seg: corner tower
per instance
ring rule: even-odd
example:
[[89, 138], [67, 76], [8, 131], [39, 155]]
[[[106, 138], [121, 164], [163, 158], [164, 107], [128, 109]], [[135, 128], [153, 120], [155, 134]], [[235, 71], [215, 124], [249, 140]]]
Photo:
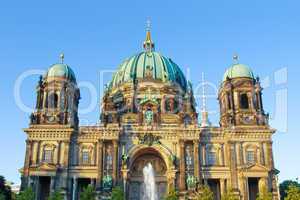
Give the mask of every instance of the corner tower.
[[31, 118], [31, 125], [44, 124], [54, 124], [69, 125], [73, 127], [78, 127], [78, 105], [80, 97], [80, 93], [77, 85], [75, 75], [72, 69], [66, 64], [64, 64], [64, 56], [62, 53], [60, 56], [60, 63], [56, 63], [50, 67], [45, 75], [40, 77], [37, 87], [37, 93], [36, 110], [32, 113]]
[[234, 62], [226, 71], [224, 75], [219, 91], [218, 98], [220, 106], [220, 125], [223, 127], [228, 127], [242, 125], [268, 125], [268, 118], [263, 109], [262, 97], [262, 87], [261, 89], [259, 78], [255, 78], [251, 69], [247, 66], [238, 62], [238, 56], [234, 56]]

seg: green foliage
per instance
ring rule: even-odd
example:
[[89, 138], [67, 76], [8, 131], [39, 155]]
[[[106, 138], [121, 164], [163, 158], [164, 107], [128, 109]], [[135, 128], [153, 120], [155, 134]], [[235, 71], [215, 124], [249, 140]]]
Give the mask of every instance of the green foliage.
[[124, 193], [121, 187], [117, 186], [118, 187], [115, 187], [112, 189], [112, 193], [111, 200], [124, 200]]
[[172, 190], [171, 188], [165, 198], [165, 200], [178, 200], [179, 198], [178, 192], [174, 189], [176, 188], [172, 188]]
[[61, 191], [54, 191], [50, 196], [48, 199], [49, 200], [63, 200], [64, 198], [62, 194], [61, 195]]
[[18, 194], [16, 199], [19, 200], [33, 200], [35, 199], [35, 195], [32, 189], [33, 188], [27, 188], [26, 190], [22, 191]]
[[269, 193], [266, 187], [264, 187], [263, 186], [262, 191], [260, 191], [257, 198], [255, 199], [258, 200], [272, 200], [272, 194], [270, 191]]
[[283, 199], [286, 200], [299, 200], [300, 198], [300, 188], [296, 185], [293, 184], [289, 186], [286, 192], [287, 194], [287, 196]]
[[94, 187], [93, 187], [90, 185], [87, 186], [87, 187], [82, 190], [84, 191], [80, 193], [80, 200], [95, 200], [96, 197], [96, 193]]
[[0, 193], [0, 200], [6, 200], [5, 195], [2, 193]]
[[12, 194], [10, 186], [8, 186], [4, 177], [2, 176], [0, 176], [0, 194], [1, 194], [0, 198], [3, 198], [4, 195], [5, 200], [10, 200], [11, 198], [11, 192]]
[[239, 199], [234, 193], [232, 189], [231, 189], [227, 191], [226, 190], [225, 194], [222, 195], [221, 200], [239, 200]]
[[214, 195], [213, 193], [207, 185], [203, 186], [201, 186], [198, 193], [197, 198], [197, 200], [214, 200]]
[[286, 180], [282, 182], [279, 186], [280, 193], [281, 199], [282, 200], [284, 200], [287, 195], [286, 191], [287, 191], [290, 185], [293, 185], [299, 188], [300, 188], [300, 184], [296, 181], [290, 180]]

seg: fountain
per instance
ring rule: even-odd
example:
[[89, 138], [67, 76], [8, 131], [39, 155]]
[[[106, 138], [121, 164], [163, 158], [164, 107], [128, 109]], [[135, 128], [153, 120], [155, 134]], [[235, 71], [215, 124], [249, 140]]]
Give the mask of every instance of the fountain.
[[156, 187], [154, 172], [154, 170], [151, 163], [148, 163], [143, 169], [144, 185], [144, 189], [143, 200], [158, 200], [157, 196]]

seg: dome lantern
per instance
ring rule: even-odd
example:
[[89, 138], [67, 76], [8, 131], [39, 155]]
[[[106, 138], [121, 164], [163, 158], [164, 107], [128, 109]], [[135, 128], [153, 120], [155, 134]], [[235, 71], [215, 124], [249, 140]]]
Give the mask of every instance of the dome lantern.
[[255, 79], [254, 76], [253, 72], [250, 67], [246, 66], [248, 65], [241, 64], [239, 63], [239, 59], [238, 55], [234, 55], [233, 57], [233, 61], [234, 61], [232, 65], [227, 69], [223, 76], [223, 82], [227, 80], [227, 79], [240, 78], [246, 78]]
[[75, 74], [71, 68], [71, 67], [66, 64], [64, 64], [64, 53], [60, 54], [60, 62], [52, 65], [50, 67], [45, 75], [46, 80], [47, 79], [58, 78], [64, 78], [72, 82], [76, 83], [76, 79]]

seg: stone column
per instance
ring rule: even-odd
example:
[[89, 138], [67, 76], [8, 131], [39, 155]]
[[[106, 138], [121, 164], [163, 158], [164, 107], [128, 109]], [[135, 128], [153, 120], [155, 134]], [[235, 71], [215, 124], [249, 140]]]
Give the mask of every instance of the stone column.
[[36, 165], [37, 157], [37, 152], [38, 142], [36, 141], [34, 142], [33, 143], [32, 148], [32, 152], [31, 161], [32, 165]]
[[199, 140], [195, 140], [193, 141], [194, 151], [194, 176], [198, 178], [199, 182], [200, 180], [200, 174], [199, 159]]
[[185, 151], [184, 147], [185, 149], [185, 143], [182, 139], [180, 142], [180, 167], [179, 165], [180, 169], [180, 183], [179, 187], [180, 191], [184, 191], [186, 189], [185, 178]]
[[128, 175], [129, 170], [125, 168], [121, 170], [123, 182], [124, 199], [127, 199], [127, 189]]
[[225, 179], [220, 179], [220, 188], [221, 196], [225, 194], [226, 190], [225, 183]]
[[32, 141], [28, 140], [26, 140], [26, 153], [25, 157], [24, 170], [24, 175], [26, 178], [29, 174], [29, 170], [32, 153]]
[[222, 166], [224, 166], [224, 145], [222, 144], [220, 144], [219, 154], [220, 162], [219, 164]]
[[58, 147], [57, 156], [57, 163], [55, 164], [60, 165], [61, 155], [61, 150], [62, 146], [61, 148], [62, 144], [62, 141], [60, 141], [59, 140], [58, 145], [57, 149]]
[[98, 176], [96, 182], [96, 186], [98, 190], [99, 188], [100, 190], [101, 186], [103, 171], [103, 141], [101, 140], [98, 141], [97, 150], [97, 158], [98, 172]]
[[69, 157], [69, 144], [70, 143], [66, 142], [64, 144], [64, 161], [63, 161], [65, 166], [68, 166], [69, 162], [69, 158], [72, 158], [70, 157], [72, 156]]
[[264, 155], [263, 144], [261, 143], [259, 144], [260, 158], [259, 156], [260, 162], [259, 160], [260, 164], [265, 165], [264, 159]]
[[241, 175], [238, 180], [239, 184], [238, 185], [240, 192], [241, 196], [242, 194], [242, 199], [248, 199], [247, 193], [248, 194], [246, 191], [247, 190], [246, 185], [247, 185], [246, 183], [247, 179], [245, 177], [241, 177]]
[[236, 158], [237, 162], [237, 166], [240, 166], [242, 164], [241, 159], [241, 144], [240, 143], [236, 143], [236, 150], [237, 160]]
[[37, 148], [37, 162], [36, 160], [37, 164], [39, 164], [41, 160], [40, 159], [40, 155], [42, 155], [41, 148], [40, 149], [41, 143], [41, 141], [38, 141]]
[[34, 190], [36, 195], [35, 194], [35, 198], [36, 200], [40, 198], [40, 187], [39, 180], [39, 176], [36, 176], [34, 179], [34, 188], [35, 186]]
[[77, 185], [77, 179], [75, 175], [73, 178], [73, 187], [72, 196], [72, 200], [76, 200]]
[[54, 192], [55, 188], [55, 176], [51, 176], [50, 185], [50, 193]]
[[202, 160], [203, 158], [202, 163], [203, 161], [202, 165], [206, 165], [207, 164], [206, 161], [206, 145], [204, 144], [202, 144]]
[[112, 177], [113, 181], [113, 185], [116, 185], [117, 181], [118, 173], [118, 141], [114, 140], [113, 141], [113, 166], [111, 167], [113, 167], [112, 171], [113, 169]]

